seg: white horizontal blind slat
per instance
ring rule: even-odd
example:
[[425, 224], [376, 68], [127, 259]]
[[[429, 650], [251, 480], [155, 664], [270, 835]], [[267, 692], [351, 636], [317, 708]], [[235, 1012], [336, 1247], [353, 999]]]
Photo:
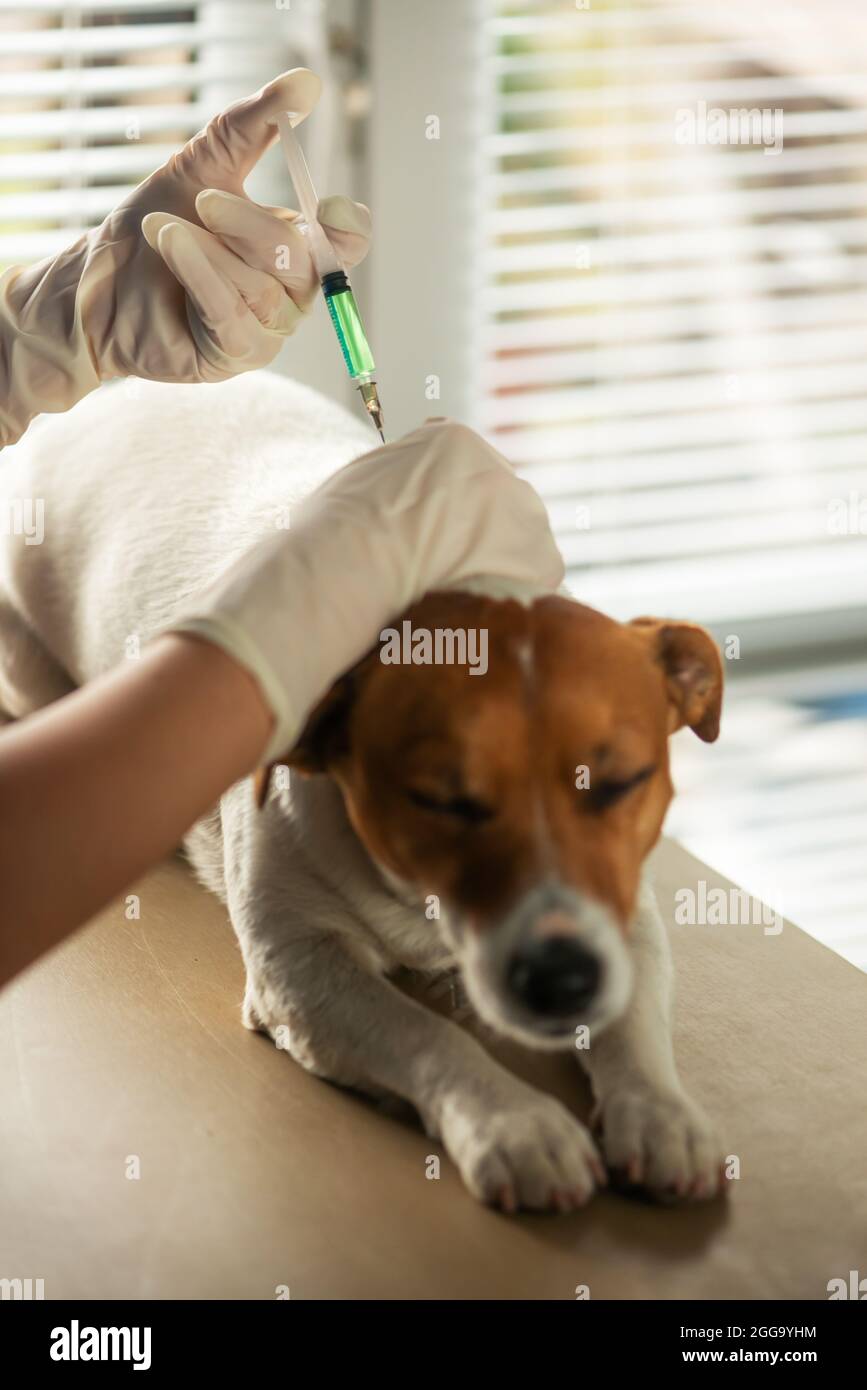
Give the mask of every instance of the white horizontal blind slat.
[[[722, 331], [708, 322], [702, 303], [687, 303], [682, 305], [620, 306], [607, 312], [604, 317], [561, 313], [540, 318], [531, 311], [521, 317], [485, 319], [478, 326], [479, 343], [491, 354], [515, 353], [518, 349], [537, 350], [558, 345], [620, 343], [686, 338], [701, 341]], [[820, 325], [845, 322], [864, 323], [863, 305], [850, 295], [838, 292], [791, 295], [774, 302], [774, 326], [777, 330], [813, 323]], [[746, 298], [735, 296], [730, 305], [748, 324]], [[486, 359], [479, 367], [485, 371]]]
[[[760, 42], [734, 34], [723, 5], [632, 5], [623, 0], [598, 0], [590, 10], [486, 0], [483, 76], [487, 123], [482, 135], [475, 288], [478, 424], [545, 495], [573, 582], [581, 596], [621, 616], [654, 609], [725, 625], [803, 618], [797, 634], [807, 647], [858, 621], [857, 604], [867, 598], [867, 530], [840, 537], [829, 524], [829, 505], [867, 489], [867, 104], [855, 97], [861, 79], [841, 70], [810, 75], [770, 63], [766, 26]], [[684, 115], [716, 107], [767, 110], [765, 130], [782, 133], [782, 150], [766, 154], [751, 125], [746, 143], [682, 138]]]
[[[594, 269], [610, 266], [623, 267], [654, 266], [687, 261], [704, 262], [735, 253], [740, 257], [778, 258], [783, 251], [796, 258], [843, 247], [849, 249], [867, 243], [867, 222], [861, 220], [824, 218], [820, 229], [799, 223], [749, 225], [731, 222], [725, 228], [700, 226], [682, 231], [668, 231], [626, 236], [610, 235], [595, 240], [593, 250]], [[568, 241], [547, 239], [530, 243], [499, 245], [490, 251], [490, 270], [500, 272], [574, 268], [580, 252]]]
[[[648, 597], [660, 615], [681, 616], [686, 610], [692, 619], [698, 603], [705, 623], [738, 632], [737, 622], [768, 618], [767, 591], [780, 589], [773, 616], [834, 614], [839, 610], [862, 609], [867, 601], [867, 574], [863, 562], [863, 551], [853, 542], [835, 550], [826, 545], [762, 550], [747, 569], [743, 556], [736, 560], [729, 554], [702, 556], [676, 563], [669, 560], [608, 568], [567, 566], [569, 582], [580, 587], [581, 600], [625, 621], [647, 610]], [[733, 600], [736, 605], [737, 621], [732, 623]], [[684, 593], [692, 600], [684, 611]]]
[[609, 459], [645, 450], [650, 473], [656, 451], [662, 449], [710, 447], [765, 439], [771, 457], [794, 447], [805, 434], [828, 434], [867, 429], [867, 400], [849, 398], [807, 404], [787, 402], [784, 411], [766, 407], [751, 411], [733, 409], [723, 419], [718, 412], [689, 412], [659, 418], [651, 422], [639, 416], [579, 422], [570, 425], [516, 428], [495, 433], [501, 446], [515, 462], [525, 465], [534, 462], [596, 457]]
[[[76, 109], [73, 125], [75, 139], [82, 141], [95, 139], [117, 140], [132, 126], [143, 137], [170, 130], [194, 133], [203, 123], [205, 113], [194, 100], [181, 103], [170, 101], [156, 105], [138, 105], [131, 101], [122, 105], [111, 105]], [[12, 116], [0, 114], [0, 129], [4, 143], [46, 141], [58, 144], [62, 153], [64, 139], [68, 141], [72, 132], [68, 109], [17, 112]]]
[[[614, 490], [609, 479], [597, 477], [596, 482], [601, 491], [592, 495], [592, 536], [578, 536], [575, 546], [582, 554], [588, 540], [593, 540], [607, 529], [618, 531], [628, 527], [658, 527], [673, 521], [712, 519], [750, 513], [751, 519], [773, 514], [790, 517], [803, 516], [803, 526], [819, 538], [828, 532], [828, 515], [824, 479], [802, 475], [789, 482], [782, 499], [776, 478], [771, 475], [764, 477], [736, 477], [732, 479], [709, 479], [698, 486], [691, 480], [685, 480], [681, 486], [640, 487], [630, 491]], [[827, 470], [837, 493], [844, 498], [864, 481], [861, 464], [854, 467]], [[570, 525], [575, 518], [572, 499], [559, 500], [553, 496], [548, 505], [555, 521]], [[695, 549], [693, 535], [685, 533], [672, 542], [678, 550]], [[642, 537], [630, 538], [630, 546], [641, 543]]]
[[[489, 390], [572, 383], [591, 380], [599, 374], [618, 381], [632, 377], [655, 378], [663, 375], [720, 371], [731, 374], [765, 368], [771, 363], [832, 362], [849, 359], [867, 361], [867, 324], [848, 329], [795, 331], [759, 334], [743, 339], [736, 349], [724, 336], [706, 338], [688, 353], [680, 343], [657, 342], [650, 353], [645, 345], [629, 345], [568, 351], [546, 350], [529, 359], [507, 357], [487, 363], [483, 379]], [[723, 391], [730, 397], [729, 381]]]
[[[141, 145], [128, 142], [122, 145], [109, 145], [92, 148], [83, 148], [76, 153], [76, 164], [79, 175], [88, 181], [104, 180], [121, 172], [141, 172], [142, 176], [152, 171], [155, 165], [164, 162], [177, 148], [175, 143], [163, 145], [152, 143]], [[59, 148], [45, 151], [31, 151], [21, 154], [0, 154], [0, 186], [5, 180], [47, 183], [56, 183], [64, 178], [69, 168], [69, 152]], [[15, 217], [15, 195], [0, 195], [0, 222]]]
[[[190, 8], [179, 5], [170, 6], [165, 0], [87, 0], [75, 7], [88, 16], [95, 15], [102, 16], [120, 14], [124, 16]], [[35, 17], [40, 16], [62, 20], [70, 5], [62, 0], [0, 0], [0, 19], [5, 15], [18, 15], [24, 10]]]
[[743, 296], [745, 290], [756, 293], [775, 291], [803, 291], [810, 283], [823, 288], [850, 286], [864, 290], [867, 257], [854, 253], [846, 257], [802, 257], [795, 263], [792, 258], [780, 264], [755, 264], [751, 275], [749, 262], [730, 263], [714, 267], [712, 284], [708, 280], [708, 270], [701, 267], [653, 272], [640, 269], [625, 275], [600, 275], [575, 282], [566, 289], [553, 278], [525, 282], [517, 280], [496, 285], [478, 295], [481, 306], [493, 312], [506, 312], [614, 305], [652, 301], [661, 303], [697, 299], [707, 304], [709, 293], [716, 292], [717, 299]]
[[[655, 224], [676, 225], [686, 221], [706, 225], [707, 209], [693, 196], [602, 201], [596, 206], [547, 206], [509, 209], [491, 213], [485, 224], [493, 235], [504, 235], [590, 231], [606, 225], [622, 226]], [[862, 186], [841, 182], [776, 189], [741, 190], [737, 195], [737, 222], [760, 216], [778, 216], [796, 213], [818, 213], [828, 209], [848, 209], [863, 213], [867, 204], [867, 194]]]
[[575, 492], [594, 493], [603, 489], [633, 495], [639, 508], [648, 494], [656, 491], [667, 497], [669, 487], [685, 482], [694, 484], [699, 473], [704, 484], [726, 478], [774, 478], [776, 474], [789, 475], [795, 468], [799, 474], [815, 476], [822, 462], [829, 473], [848, 468], [863, 468], [864, 451], [863, 433], [856, 431], [828, 434], [804, 434], [786, 445], [757, 443], [753, 439], [699, 450], [653, 451], [651, 469], [647, 453], [621, 451], [616, 458], [590, 459], [571, 459], [567, 462], [535, 462], [526, 466], [526, 473], [554, 507], [564, 498], [574, 502]]
[[[545, 167], [537, 169], [521, 168], [516, 172], [496, 175], [492, 181], [492, 189], [499, 196], [511, 194], [527, 196], [600, 189], [608, 185], [619, 187], [626, 181], [640, 179], [641, 183], [689, 184], [692, 173], [686, 165], [672, 164], [664, 153], [647, 154], [643, 159], [623, 162], [606, 159], [604, 163]], [[850, 141], [834, 143], [820, 143], [789, 150], [785, 163], [787, 176], [815, 170], [826, 171], [835, 168], [852, 168], [854, 177], [864, 165], [867, 146]], [[716, 173], [721, 180], [766, 179], [769, 171], [766, 155], [741, 152], [736, 159], [719, 161]]]
[[[137, 25], [115, 24], [77, 29], [65, 25], [61, 28], [20, 30], [4, 30], [2, 38], [3, 57], [22, 56], [37, 58], [68, 58], [72, 56], [138, 53], [179, 44], [196, 45], [205, 33], [202, 25], [179, 23], [169, 24], [147, 24]], [[123, 14], [123, 5], [114, 7], [119, 16]]]
[[[542, 133], [552, 149], [573, 150], [581, 152], [613, 149], [622, 154], [626, 142], [642, 148], [671, 147], [674, 130], [673, 117], [667, 120], [638, 120], [613, 123], [601, 118], [595, 122], [587, 121], [570, 134], [559, 127]], [[867, 130], [867, 112], [860, 108], [850, 109], [836, 108], [786, 113], [785, 131], [787, 140], [811, 138], [841, 137], [862, 134]], [[487, 153], [504, 154], [519, 154], [522, 150], [536, 153], [535, 144], [540, 132], [531, 130], [523, 134], [507, 133], [492, 137], [488, 144]]]
[[791, 365], [780, 371], [769, 370], [736, 380], [716, 374], [704, 374], [685, 380], [675, 377], [588, 387], [579, 391], [538, 389], [503, 394], [499, 400], [490, 404], [485, 427], [499, 428], [537, 423], [553, 424], [577, 418], [591, 419], [660, 415], [669, 417], [701, 409], [730, 411], [733, 399], [740, 405], [772, 404], [787, 398], [788, 393], [802, 401], [824, 398], [843, 399], [867, 394], [867, 359], [847, 363]]
[[174, 64], [137, 66], [123, 64], [117, 68], [76, 70], [75, 68], [25, 72], [4, 75], [3, 88], [6, 99], [28, 100], [41, 98], [57, 100], [80, 95], [86, 99], [121, 93], [139, 93], [159, 90], [166, 87], [182, 87], [195, 85], [196, 74], [186, 62]]
[[[839, 89], [845, 90], [862, 79], [857, 73], [829, 75], [814, 79], [803, 77], [783, 78], [768, 76], [666, 83], [617, 86], [616, 81], [607, 81], [589, 91], [553, 92], [549, 91], [513, 94], [502, 99], [502, 109], [505, 115], [516, 111], [549, 110], [589, 111], [596, 117], [613, 109], [638, 109], [651, 106], [678, 107], [705, 100], [710, 107], [722, 104], [733, 106], [771, 106], [784, 100], [811, 98], [821, 95], [826, 99]], [[494, 63], [494, 70], [500, 74], [528, 72], [546, 74], [552, 70], [554, 56], [565, 72], [574, 71], [574, 58], [569, 52], [558, 54], [542, 53], [525, 60], [505, 59]]]

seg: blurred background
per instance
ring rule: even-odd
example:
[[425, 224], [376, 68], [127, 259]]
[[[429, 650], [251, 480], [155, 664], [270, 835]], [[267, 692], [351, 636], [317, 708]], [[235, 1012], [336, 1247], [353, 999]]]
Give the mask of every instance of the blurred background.
[[[391, 436], [431, 414], [455, 414], [490, 436], [546, 497], [577, 596], [621, 619], [648, 613], [698, 620], [712, 629], [725, 651], [730, 694], [721, 742], [709, 748], [678, 734], [674, 762], [679, 794], [667, 827], [691, 849], [864, 969], [867, 962], [867, 9], [862, 0], [631, 0], [526, 0], [205, 0], [184, 6], [151, 0], [74, 5], [0, 0], [0, 266], [50, 255], [95, 222], [215, 112], [285, 68], [303, 63], [322, 74], [326, 94], [302, 132], [319, 192], [347, 191], [371, 205], [376, 233], [369, 263], [352, 277], [376, 351]], [[284, 354], [279, 367], [346, 401], [347, 389], [322, 304]], [[250, 195], [274, 204], [292, 202], [276, 152], [247, 181]]]

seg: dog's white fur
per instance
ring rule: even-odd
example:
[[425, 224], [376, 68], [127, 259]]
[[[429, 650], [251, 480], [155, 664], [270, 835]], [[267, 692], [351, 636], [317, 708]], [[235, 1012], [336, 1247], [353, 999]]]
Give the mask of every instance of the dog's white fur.
[[[337, 467], [371, 448], [370, 428], [316, 394], [277, 376], [260, 373], [217, 386], [171, 387], [136, 382], [102, 389], [61, 419], [42, 419], [0, 466], [0, 499], [44, 498], [45, 542], [29, 546], [14, 533], [0, 543], [0, 717], [18, 719], [117, 664], [169, 623], [179, 604], [266, 531], [286, 522], [290, 506]], [[450, 925], [426, 920], [422, 905], [374, 866], [348, 823], [340, 793], [329, 779], [293, 777], [260, 814], [255, 811], [249, 780], [232, 788], [184, 843], [201, 880], [227, 903], [248, 972], [243, 1021], [268, 1032], [309, 1071], [374, 1094], [392, 1093], [413, 1102], [430, 1134], [441, 1137], [471, 1190], [484, 1200], [509, 1192], [522, 1206], [546, 1207], [556, 1191], [584, 1201], [600, 1166], [590, 1133], [561, 1104], [511, 1076], [463, 1029], [402, 995], [387, 979], [396, 966], [437, 973], [455, 964]], [[670, 970], [667, 940], [648, 882], [644, 882], [631, 939], [633, 987], [626, 1011], [578, 1055], [591, 1074], [604, 1127], [604, 1152], [610, 1166], [629, 1168], [659, 1194], [680, 1186], [698, 1196], [715, 1188], [718, 1152], [708, 1124], [682, 1091], [672, 1055], [669, 1016]], [[316, 633], [297, 633], [298, 661]]]

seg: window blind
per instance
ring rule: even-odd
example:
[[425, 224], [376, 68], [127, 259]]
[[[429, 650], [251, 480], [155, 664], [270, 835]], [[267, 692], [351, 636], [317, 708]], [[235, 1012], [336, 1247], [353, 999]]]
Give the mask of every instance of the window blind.
[[622, 618], [650, 611], [705, 621], [721, 635], [748, 632], [767, 647], [793, 642], [802, 647], [866, 636], [867, 561], [867, 103], [857, 100], [857, 38], [867, 39], [867, 22], [855, 6], [838, 26], [836, 55], [852, 62], [773, 67], [768, 14], [763, 12], [762, 43], [753, 43], [741, 8], [737, 30], [726, 22], [727, 6], [593, 0], [590, 7], [482, 0], [481, 140], [474, 284], [478, 425], [527, 475], [548, 502], [573, 586], [582, 599]]
[[243, 5], [204, 0], [186, 5], [159, 0], [94, 0], [80, 5], [31, 0], [26, 4], [0, 0], [0, 267], [55, 253], [87, 227], [97, 224], [123, 196], [198, 129], [223, 100], [254, 89], [274, 71], [276, 8], [251, 0]]

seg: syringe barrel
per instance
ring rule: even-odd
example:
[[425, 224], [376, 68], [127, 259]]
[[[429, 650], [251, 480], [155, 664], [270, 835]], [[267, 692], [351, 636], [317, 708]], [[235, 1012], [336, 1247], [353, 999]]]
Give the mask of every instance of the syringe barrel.
[[349, 281], [344, 272], [338, 271], [324, 276], [321, 283], [327, 306], [338, 337], [346, 366], [351, 377], [355, 379], [375, 370], [375, 363]]

